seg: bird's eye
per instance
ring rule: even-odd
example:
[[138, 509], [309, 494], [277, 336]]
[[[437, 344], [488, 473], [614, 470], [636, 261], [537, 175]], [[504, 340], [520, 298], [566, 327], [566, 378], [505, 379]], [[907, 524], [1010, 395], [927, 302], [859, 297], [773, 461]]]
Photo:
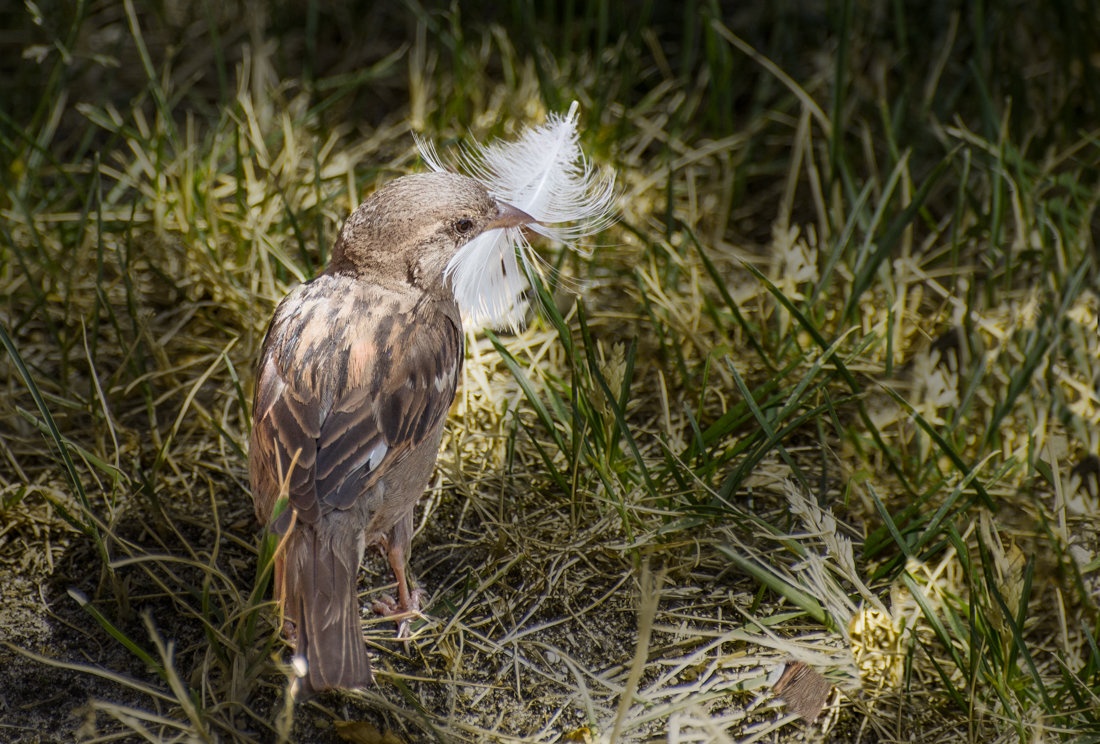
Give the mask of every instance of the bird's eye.
[[465, 218], [461, 218], [454, 225], [456, 231], [460, 234], [464, 234], [470, 231], [473, 227], [474, 223], [471, 219]]

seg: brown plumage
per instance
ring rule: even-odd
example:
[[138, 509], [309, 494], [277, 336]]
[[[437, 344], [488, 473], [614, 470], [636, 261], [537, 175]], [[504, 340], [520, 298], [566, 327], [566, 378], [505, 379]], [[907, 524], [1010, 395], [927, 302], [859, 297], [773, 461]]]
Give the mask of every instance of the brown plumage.
[[[460, 312], [444, 279], [444, 268], [459, 248], [484, 231], [534, 222], [529, 215], [493, 199], [477, 181], [444, 172], [400, 177], [372, 195], [347, 219], [335, 244], [329, 268], [313, 280], [296, 288], [278, 305], [267, 333], [257, 373], [249, 463], [253, 498], [258, 519], [286, 539], [276, 563], [275, 592], [289, 622], [297, 651], [308, 662], [302, 692], [366, 686], [373, 678], [361, 632], [356, 588], [358, 569], [366, 546], [378, 546], [386, 553], [397, 581], [398, 599], [375, 607], [385, 614], [406, 615], [398, 634], [405, 634], [408, 615], [418, 610], [418, 595], [409, 591], [404, 573], [413, 527], [413, 510], [428, 481], [437, 456], [443, 424], [455, 394], [464, 354]], [[288, 496], [288, 508], [271, 521], [278, 497]]]

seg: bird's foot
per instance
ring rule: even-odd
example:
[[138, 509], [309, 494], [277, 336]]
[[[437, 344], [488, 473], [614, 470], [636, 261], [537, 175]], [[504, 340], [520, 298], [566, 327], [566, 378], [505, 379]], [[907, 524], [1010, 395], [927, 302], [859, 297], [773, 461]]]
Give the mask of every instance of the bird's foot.
[[288, 619], [284, 619], [282, 625], [282, 635], [291, 647], [297, 648], [297, 629], [295, 623]]
[[404, 603], [388, 595], [383, 595], [373, 603], [372, 610], [379, 615], [395, 619], [398, 624], [397, 638], [402, 641], [409, 638], [409, 627], [412, 619], [420, 615], [420, 603], [426, 594], [418, 587], [409, 592], [408, 598]]

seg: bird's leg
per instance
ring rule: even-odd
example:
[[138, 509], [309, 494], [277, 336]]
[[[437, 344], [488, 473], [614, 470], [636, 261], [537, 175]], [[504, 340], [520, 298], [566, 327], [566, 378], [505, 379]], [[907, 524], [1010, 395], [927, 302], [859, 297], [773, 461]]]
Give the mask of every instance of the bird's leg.
[[398, 598], [396, 602], [392, 597], [384, 595], [372, 605], [375, 613], [394, 618], [398, 621], [397, 639], [408, 639], [411, 619], [419, 613], [421, 600], [424, 594], [418, 587], [410, 591], [406, 577], [405, 564], [405, 549], [400, 541], [395, 541], [384, 547], [397, 584]]
[[381, 546], [386, 555], [394, 575], [397, 587], [398, 598], [396, 602], [390, 596], [383, 596], [373, 604], [373, 610], [378, 614], [388, 617], [393, 617], [398, 620], [398, 639], [405, 639], [409, 637], [409, 627], [411, 619], [419, 613], [421, 600], [425, 594], [417, 587], [410, 591], [406, 576], [406, 562], [407, 550], [411, 540], [411, 514], [408, 525], [399, 523], [383, 541]]

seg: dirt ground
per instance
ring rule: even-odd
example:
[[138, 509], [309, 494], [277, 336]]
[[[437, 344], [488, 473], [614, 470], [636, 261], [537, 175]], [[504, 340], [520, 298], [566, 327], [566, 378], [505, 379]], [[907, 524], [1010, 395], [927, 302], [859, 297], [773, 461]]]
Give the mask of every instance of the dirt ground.
[[[361, 574], [361, 602], [377, 678], [376, 688], [361, 692], [329, 692], [297, 706], [291, 741], [594, 741], [613, 724], [639, 639], [639, 572], [622, 551], [620, 528], [611, 518], [571, 530], [567, 511], [538, 501], [538, 493], [522, 498], [504, 482], [501, 500], [464, 496], [453, 489], [435, 489], [422, 508], [431, 511], [415, 541], [412, 565], [417, 581], [428, 591], [425, 619], [406, 648], [395, 641], [393, 625], [366, 610], [390, 578], [382, 556], [372, 555]], [[95, 601], [100, 566], [89, 541], [53, 525], [53, 567], [34, 561], [19, 567], [15, 540], [5, 543], [0, 624], [6, 644], [0, 647], [0, 740], [21, 743], [143, 739], [105, 711], [128, 708], [171, 716], [172, 704], [141, 693], [136, 685], [165, 686], [79, 606], [69, 589], [79, 590]], [[773, 724], [772, 740], [796, 740], [810, 732], [764, 689], [765, 676], [782, 660], [776, 653], [717, 637], [743, 623], [737, 612], [753, 604], [745, 576], [698, 562], [694, 549], [686, 543], [664, 557], [667, 573], [656, 608], [645, 668], [638, 682], [638, 705], [625, 713], [624, 741], [665, 741], [677, 715], [688, 724], [693, 709], [712, 717], [733, 710], [746, 734], [755, 726]], [[199, 624], [138, 571], [120, 569], [132, 602], [125, 619], [109, 604], [96, 605], [133, 639], [148, 640], [140, 615], [149, 611], [160, 637], [173, 642], [177, 670], [197, 681], [205, 642]], [[255, 527], [245, 493], [223, 494], [220, 565], [245, 583], [253, 570], [254, 558], [241, 542], [253, 539]], [[249, 715], [277, 716], [282, 707], [286, 679], [273, 664], [238, 720], [238, 733], [258, 741], [269, 741], [272, 733], [249, 723]], [[197, 527], [204, 515], [185, 508], [175, 517], [198, 555], [211, 554], [210, 531]], [[119, 533], [150, 545], [159, 539], [148, 516], [129, 519]], [[164, 726], [161, 740], [190, 741], [187, 735]], [[675, 701], [692, 694], [697, 702], [686, 706]], [[846, 725], [833, 721], [834, 737]], [[15, 648], [43, 657], [31, 659]]]

